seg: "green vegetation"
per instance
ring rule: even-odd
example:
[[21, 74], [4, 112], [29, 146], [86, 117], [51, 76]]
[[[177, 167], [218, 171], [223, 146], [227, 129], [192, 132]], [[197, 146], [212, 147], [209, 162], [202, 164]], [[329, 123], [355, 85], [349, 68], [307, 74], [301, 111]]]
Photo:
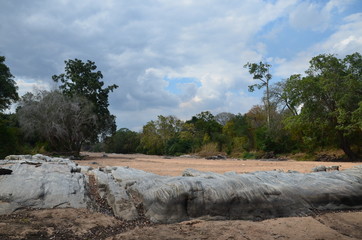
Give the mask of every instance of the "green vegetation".
[[[101, 80], [103, 76], [101, 72], [96, 70], [97, 68], [94, 62], [88, 61], [84, 63], [79, 59], [65, 61], [65, 73], [53, 76], [53, 81], [61, 83], [59, 90], [51, 91], [39, 91], [35, 93], [27, 93], [19, 100], [16, 114], [0, 114], [0, 159], [9, 154], [43, 152], [51, 152], [65, 154], [79, 155], [80, 151], [85, 144], [89, 145], [96, 144], [102, 139], [114, 133], [116, 129], [115, 118], [108, 110], [108, 94], [119, 86], [115, 85], [103, 88], [104, 84]], [[5, 57], [0, 57], [0, 71], [1, 76], [0, 81], [0, 110], [2, 111], [9, 107], [12, 102], [18, 100], [17, 88], [9, 69], [4, 63]]]
[[304, 74], [297, 74], [274, 84], [269, 84], [272, 76], [269, 72], [271, 65], [261, 62], [257, 64], [249, 63], [244, 66], [258, 83], [249, 87], [252, 92], [255, 87], [266, 89], [263, 99], [264, 105], [255, 105], [245, 114], [220, 113], [215, 116], [208, 111], [202, 112], [183, 122], [175, 116], [160, 116], [144, 125], [140, 133], [123, 128], [116, 131], [115, 118], [108, 110], [108, 96], [117, 86], [103, 87], [102, 73], [96, 70], [95, 63], [90, 61], [84, 63], [78, 59], [66, 61], [65, 73], [53, 76], [53, 80], [61, 83], [58, 90], [50, 92], [27, 93], [21, 98], [16, 114], [6, 114], [2, 113], [14, 101], [18, 101], [17, 89], [9, 69], [4, 63], [5, 57], [0, 57], [0, 86], [7, 86], [0, 88], [0, 157], [10, 154], [36, 151], [69, 152], [77, 154], [85, 146], [94, 150], [119, 153], [137, 153], [168, 155], [178, 155], [192, 153], [197, 153], [201, 156], [222, 154], [240, 158], [254, 158], [282, 154], [291, 154], [300, 153], [300, 159], [312, 159], [315, 153], [340, 148], [346, 159], [356, 161], [362, 157], [362, 57], [358, 52], [340, 59], [333, 55], [319, 55], [311, 59], [309, 67]]

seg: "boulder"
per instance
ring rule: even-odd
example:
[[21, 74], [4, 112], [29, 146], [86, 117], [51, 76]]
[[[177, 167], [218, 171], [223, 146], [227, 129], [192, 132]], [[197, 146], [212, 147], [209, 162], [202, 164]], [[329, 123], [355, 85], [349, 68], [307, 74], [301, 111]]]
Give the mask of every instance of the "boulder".
[[317, 166], [312, 169], [312, 172], [325, 172], [327, 169], [327, 167], [323, 165], [319, 166]]

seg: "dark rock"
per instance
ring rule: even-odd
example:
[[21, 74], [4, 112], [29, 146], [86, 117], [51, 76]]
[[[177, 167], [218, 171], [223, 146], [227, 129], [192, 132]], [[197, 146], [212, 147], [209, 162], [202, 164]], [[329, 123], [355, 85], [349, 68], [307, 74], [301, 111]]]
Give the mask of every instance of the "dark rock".
[[207, 160], [223, 160], [227, 159], [227, 157], [222, 155], [216, 155], [214, 156], [206, 157]]
[[12, 174], [13, 171], [9, 169], [0, 168], [0, 175], [8, 175]]

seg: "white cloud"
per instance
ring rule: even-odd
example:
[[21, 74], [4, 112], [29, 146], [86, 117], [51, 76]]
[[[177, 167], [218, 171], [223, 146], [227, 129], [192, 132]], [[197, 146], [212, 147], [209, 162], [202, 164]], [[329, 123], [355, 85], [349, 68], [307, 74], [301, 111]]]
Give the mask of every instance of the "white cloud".
[[[21, 89], [31, 89], [30, 82], [39, 87], [44, 83], [51, 85], [51, 75], [64, 72], [64, 60], [76, 58], [95, 61], [98, 69], [102, 71], [106, 85], [116, 83], [120, 87], [110, 94], [110, 109], [117, 117], [118, 127], [138, 127], [161, 114], [165, 115], [173, 114], [183, 119], [207, 110], [214, 112], [229, 111], [234, 113], [245, 112], [260, 100], [261, 90], [252, 94], [246, 93], [247, 87], [254, 81], [243, 65], [247, 62], [256, 62], [266, 58], [271, 60], [279, 75], [284, 75], [305, 70], [310, 58], [321, 50], [331, 49], [340, 52], [347, 52], [359, 45], [361, 33], [356, 29], [358, 16], [352, 16], [341, 26], [330, 27], [335, 12], [342, 13], [347, 4], [343, 1], [332, 0], [325, 3], [321, 1], [281, 0], [214, 1], [210, 0], [192, 1], [188, 0], [176, 1], [160, 0], [154, 1], [96, 0], [73, 1], [63, 0], [56, 3], [38, 0], [22, 2], [19, 8], [17, 1], [4, 1], [0, 10], [0, 54], [6, 56], [14, 76], [22, 76]], [[291, 57], [279, 56], [277, 52], [271, 55], [269, 40], [278, 41], [279, 35], [289, 28], [290, 24], [298, 29], [327, 30], [332, 29], [335, 33], [319, 43], [304, 49]], [[189, 82], [171, 82], [177, 78], [181, 79], [188, 78], [194, 80]], [[169, 86], [177, 87], [178, 91], [170, 91]], [[275, 30], [267, 29], [271, 24]], [[41, 83], [33, 79], [43, 79]]]
[[23, 96], [25, 93], [30, 92], [34, 92], [40, 90], [50, 90], [54, 88], [53, 86], [50, 86], [50, 84], [41, 80], [31, 79], [26, 78], [22, 77], [16, 77], [15, 80], [16, 84], [18, 87], [18, 92], [19, 96]]
[[353, 2], [351, 0], [331, 0], [327, 2], [301, 1], [298, 6], [293, 9], [290, 13], [289, 17], [289, 21], [292, 26], [297, 29], [303, 30], [324, 31], [333, 26], [331, 26], [333, 18], [333, 15], [335, 11], [339, 13], [343, 12], [348, 5]]
[[308, 69], [311, 58], [320, 54], [337, 54], [339, 58], [343, 58], [346, 55], [351, 54], [355, 52], [360, 52], [362, 48], [362, 12], [357, 14], [353, 14], [345, 18], [343, 23], [338, 27], [334, 33], [330, 35], [327, 39], [321, 42], [315, 44], [304, 51], [299, 52], [294, 58], [279, 65], [276, 70], [276, 75], [285, 78], [289, 77], [291, 74], [295, 74], [299, 73], [302, 74]]

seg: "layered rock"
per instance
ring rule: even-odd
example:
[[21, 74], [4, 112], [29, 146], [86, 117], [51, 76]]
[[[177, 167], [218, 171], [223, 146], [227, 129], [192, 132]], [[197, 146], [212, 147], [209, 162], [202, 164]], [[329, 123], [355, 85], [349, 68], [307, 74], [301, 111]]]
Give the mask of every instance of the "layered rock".
[[11, 174], [0, 176], [0, 214], [7, 214], [22, 208], [47, 208], [64, 207], [83, 208], [87, 207], [87, 193], [85, 187], [86, 180], [84, 174], [72, 172], [77, 168], [75, 164], [69, 160], [63, 159], [55, 159], [40, 155], [28, 156], [15, 158], [14, 156], [8, 157], [8, 161], [0, 161], [2, 168], [12, 170]]
[[[131, 200], [136, 197], [137, 201], [133, 201], [135, 207], [141, 203], [145, 214], [152, 222], [170, 223], [194, 218], [245, 219], [258, 220], [268, 218], [307, 215], [316, 210], [362, 209], [362, 167], [353, 170], [304, 174], [300, 173], [287, 173], [275, 171], [267, 172], [258, 172], [247, 174], [226, 173], [220, 174], [209, 172], [202, 172], [191, 169], [186, 170], [182, 177], [163, 177], [133, 169], [111, 168], [107, 174], [112, 181], [107, 182], [117, 185], [116, 189], [124, 189], [127, 196], [132, 196]], [[112, 188], [108, 188], [108, 194], [112, 195]]]
[[22, 207], [44, 208], [63, 207], [73, 207], [78, 208], [89, 207], [98, 208], [94, 204], [105, 203], [115, 216], [128, 220], [145, 217], [154, 222], [165, 223], [176, 222], [195, 218], [218, 219], [245, 219], [258, 220], [268, 218], [307, 215], [316, 210], [341, 210], [362, 209], [362, 166], [343, 171], [321, 172], [316, 172], [305, 174], [295, 172], [287, 173], [276, 171], [239, 174], [232, 172], [220, 174], [189, 169], [184, 171], [183, 176], [177, 177], [162, 176], [126, 167], [109, 167], [94, 169], [87, 167], [77, 167], [72, 161], [63, 159], [50, 159], [38, 156], [19, 160], [9, 160], [2, 163], [7, 169], [13, 170], [11, 174], [0, 176], [0, 214], [8, 213]]

